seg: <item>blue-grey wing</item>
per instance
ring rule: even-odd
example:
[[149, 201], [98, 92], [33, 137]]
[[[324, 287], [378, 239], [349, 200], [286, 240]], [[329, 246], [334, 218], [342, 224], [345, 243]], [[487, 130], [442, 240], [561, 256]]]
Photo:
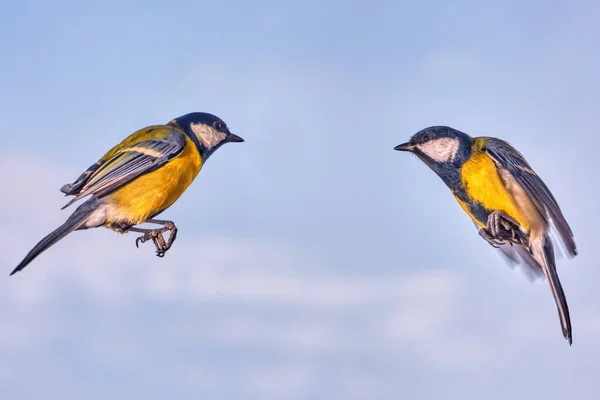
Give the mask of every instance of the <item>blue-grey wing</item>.
[[122, 149], [111, 158], [93, 170], [75, 197], [62, 208], [66, 207], [86, 196], [91, 195], [96, 198], [104, 196], [143, 175], [156, 170], [180, 154], [184, 149], [186, 142], [184, 134], [174, 131], [163, 138], [148, 140], [136, 143]]
[[[495, 250], [499, 251], [513, 269], [516, 265], [521, 267], [521, 269], [530, 281], [533, 281], [544, 276], [541, 266], [535, 261], [527, 249], [523, 246], [511, 245], [509, 243], [505, 243], [498, 246]], [[478, 231], [481, 228], [473, 221], [473, 224]]]
[[498, 249], [513, 267], [520, 264], [528, 279], [532, 281], [536, 279], [544, 277], [543, 271], [541, 267], [525, 247], [516, 245], [511, 246], [509, 243], [504, 243], [498, 247]]
[[484, 149], [493, 160], [497, 166], [509, 172], [514, 179], [523, 189], [532, 202], [538, 210], [539, 214], [544, 218], [550, 217], [555, 227], [558, 232], [567, 251], [570, 256], [575, 256], [577, 253], [572, 231], [551, 191], [519, 152], [506, 142], [495, 138], [488, 138], [484, 145]]

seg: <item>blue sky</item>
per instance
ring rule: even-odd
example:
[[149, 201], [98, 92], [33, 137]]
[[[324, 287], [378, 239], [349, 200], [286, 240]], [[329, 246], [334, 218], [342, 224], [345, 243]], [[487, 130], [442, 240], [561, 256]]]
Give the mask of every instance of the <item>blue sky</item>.
[[[600, 395], [596, 369], [600, 352], [600, 296], [596, 287], [600, 276], [593, 250], [600, 214], [598, 210], [597, 118], [600, 99], [598, 3], [592, 1], [420, 2], [187, 2], [106, 2], [99, 4], [6, 0], [0, 4], [0, 96], [1, 138], [0, 249], [6, 276], [0, 280], [0, 391], [8, 398], [104, 399], [108, 398], [183, 399], [362, 399], [433, 398], [456, 399], [597, 399]], [[564, 342], [552, 297], [545, 282], [530, 282], [520, 270], [511, 270], [497, 252], [481, 240], [442, 182], [415, 158], [391, 149], [425, 126], [446, 124], [471, 134], [502, 137], [520, 150], [552, 189], [575, 233], [580, 256], [557, 261], [573, 320], [573, 347]], [[178, 240], [163, 260], [156, 257], [150, 245], [135, 249], [133, 233], [122, 236], [103, 229], [75, 233], [38, 258], [25, 271], [9, 279], [7, 275], [33, 245], [68, 216], [59, 187], [72, 180], [119, 140], [140, 127], [164, 122], [191, 111], [207, 111], [221, 116], [246, 142], [220, 148], [179, 202], [164, 214], [180, 227]]]

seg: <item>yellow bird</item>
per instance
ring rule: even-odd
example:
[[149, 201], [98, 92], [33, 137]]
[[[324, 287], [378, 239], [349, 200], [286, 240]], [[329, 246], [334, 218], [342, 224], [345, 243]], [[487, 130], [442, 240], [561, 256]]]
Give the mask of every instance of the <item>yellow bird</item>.
[[572, 231], [552, 193], [520, 153], [507, 143], [497, 138], [485, 137], [473, 137], [447, 126], [434, 126], [422, 130], [414, 135], [409, 142], [396, 146], [395, 150], [412, 152], [430, 167], [448, 186], [462, 208], [478, 226], [480, 235], [494, 247], [498, 247], [514, 261], [524, 261], [536, 273], [542, 273], [547, 279], [556, 302], [564, 337], [572, 344], [572, 331], [569, 310], [564, 292], [557, 273], [553, 245], [550, 235], [551, 221], [557, 230], [569, 256], [575, 256], [577, 252]]
[[[136, 239], [136, 245], [152, 239], [158, 256], [162, 257], [176, 239], [177, 229], [172, 221], [153, 219], [171, 206], [183, 193], [193, 181], [206, 161], [219, 147], [228, 142], [244, 142], [242, 138], [232, 133], [221, 119], [209, 113], [194, 112], [175, 119], [164, 125], [149, 126], [136, 131], [110, 150], [98, 161], [87, 169], [74, 183], [65, 185], [60, 189], [64, 194], [76, 196], [62, 209], [87, 196], [92, 196], [74, 211], [65, 223], [42, 239], [25, 257], [11, 273], [10, 276], [24, 268], [41, 253], [73, 231], [103, 226], [121, 233], [136, 232], [144, 234]], [[163, 225], [158, 229], [143, 229], [134, 226], [143, 223]], [[170, 231], [167, 242], [162, 234]]]

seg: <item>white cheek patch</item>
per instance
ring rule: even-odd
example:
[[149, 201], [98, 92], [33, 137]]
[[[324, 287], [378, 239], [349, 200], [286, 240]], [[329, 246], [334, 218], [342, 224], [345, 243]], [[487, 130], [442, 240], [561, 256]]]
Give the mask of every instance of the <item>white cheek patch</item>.
[[226, 138], [226, 134], [218, 131], [210, 126], [200, 123], [192, 123], [190, 126], [192, 131], [198, 139], [199, 141], [205, 148], [210, 149], [220, 143]]
[[416, 145], [419, 150], [434, 161], [440, 163], [451, 161], [455, 158], [459, 145], [457, 138], [438, 138], [425, 143]]

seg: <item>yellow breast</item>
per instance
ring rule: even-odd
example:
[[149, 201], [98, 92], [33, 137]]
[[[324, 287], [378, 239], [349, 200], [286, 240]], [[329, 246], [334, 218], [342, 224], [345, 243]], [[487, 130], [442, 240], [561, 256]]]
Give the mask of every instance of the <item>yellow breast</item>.
[[186, 137], [186, 146], [181, 154], [155, 171], [145, 174], [112, 193], [109, 197], [114, 206], [108, 214], [106, 224], [107, 226], [115, 222], [127, 222], [133, 224], [140, 224], [152, 215], [164, 210], [169, 207], [181, 196], [198, 174], [202, 166], [202, 161], [195, 145], [190, 139]]
[[[505, 186], [499, 175], [495, 164], [488, 154], [484, 153], [480, 153], [471, 157], [468, 161], [465, 162], [461, 170], [461, 178], [469, 196], [488, 210], [493, 211], [502, 211], [517, 221], [525, 230], [529, 230], [529, 223], [526, 218], [517, 205], [514, 199]], [[475, 219], [468, 210], [467, 205], [459, 201], [461, 207], [467, 211], [479, 226], [483, 227], [486, 225]]]

